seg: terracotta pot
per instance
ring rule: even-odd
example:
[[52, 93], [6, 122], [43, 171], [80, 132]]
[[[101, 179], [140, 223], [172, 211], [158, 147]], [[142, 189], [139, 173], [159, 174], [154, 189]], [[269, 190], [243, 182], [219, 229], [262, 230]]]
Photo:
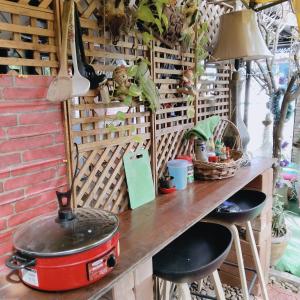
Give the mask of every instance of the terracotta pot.
[[287, 247], [289, 241], [291, 237], [291, 232], [288, 231], [284, 236], [276, 238], [272, 238], [271, 251], [271, 256], [270, 265], [273, 266], [276, 264], [283, 255]]

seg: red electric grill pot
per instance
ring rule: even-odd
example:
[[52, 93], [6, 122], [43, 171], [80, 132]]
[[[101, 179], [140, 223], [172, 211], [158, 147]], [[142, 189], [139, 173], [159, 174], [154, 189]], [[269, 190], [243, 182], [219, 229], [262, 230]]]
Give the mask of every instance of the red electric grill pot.
[[[108, 273], [112, 271], [118, 260], [119, 254], [119, 234], [118, 230], [119, 224], [117, 216], [113, 214], [99, 209], [83, 208], [72, 210], [70, 206], [70, 190], [66, 193], [61, 193], [57, 192], [60, 208], [58, 214], [54, 214], [37, 218], [21, 226], [14, 234], [13, 241], [15, 252], [5, 263], [10, 268], [19, 271], [19, 275], [21, 279], [25, 284], [37, 289], [48, 291], [60, 291], [73, 289], [86, 286], [100, 279]], [[64, 206], [62, 198], [67, 196], [67, 202]]]

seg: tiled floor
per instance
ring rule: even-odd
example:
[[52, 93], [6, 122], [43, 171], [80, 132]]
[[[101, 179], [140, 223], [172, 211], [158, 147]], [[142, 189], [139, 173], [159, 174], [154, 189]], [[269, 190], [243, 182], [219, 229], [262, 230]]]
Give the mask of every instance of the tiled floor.
[[[300, 300], [300, 294], [296, 294], [284, 289], [277, 285], [269, 285], [268, 288], [269, 295], [269, 299], [274, 300]], [[260, 298], [256, 299], [258, 300], [262, 299]]]

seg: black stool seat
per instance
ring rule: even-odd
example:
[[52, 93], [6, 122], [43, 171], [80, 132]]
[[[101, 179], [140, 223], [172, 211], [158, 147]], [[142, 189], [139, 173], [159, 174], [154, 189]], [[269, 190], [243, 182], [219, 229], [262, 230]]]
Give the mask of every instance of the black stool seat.
[[212, 212], [208, 217], [218, 218], [218, 220], [233, 223], [244, 223], [253, 219], [259, 215], [264, 207], [266, 198], [266, 194], [259, 191], [251, 190], [240, 190], [227, 200], [226, 199], [226, 203], [233, 204], [239, 211], [228, 211], [224, 210], [221, 206]]
[[155, 275], [163, 279], [178, 283], [190, 283], [196, 280], [198, 280], [214, 272], [222, 263], [229, 253], [232, 241], [232, 236], [230, 230], [223, 226], [218, 224], [199, 222], [175, 240], [153, 257], [153, 271]]

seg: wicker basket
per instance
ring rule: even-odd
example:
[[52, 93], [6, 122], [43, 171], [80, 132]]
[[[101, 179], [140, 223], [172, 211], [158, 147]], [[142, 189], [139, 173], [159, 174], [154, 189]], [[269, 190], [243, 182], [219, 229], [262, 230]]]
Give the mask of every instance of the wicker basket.
[[225, 133], [230, 131], [231, 135], [231, 140], [233, 140], [233, 148], [231, 151], [231, 156], [234, 160], [229, 162], [219, 163], [205, 162], [193, 159], [194, 169], [194, 173], [195, 179], [208, 180], [222, 179], [232, 177], [234, 176], [236, 172], [240, 167], [242, 161], [243, 153], [241, 150], [241, 140], [239, 132], [236, 126], [230, 121], [225, 119], [221, 119], [215, 130], [214, 135], [214, 140], [222, 140]]

